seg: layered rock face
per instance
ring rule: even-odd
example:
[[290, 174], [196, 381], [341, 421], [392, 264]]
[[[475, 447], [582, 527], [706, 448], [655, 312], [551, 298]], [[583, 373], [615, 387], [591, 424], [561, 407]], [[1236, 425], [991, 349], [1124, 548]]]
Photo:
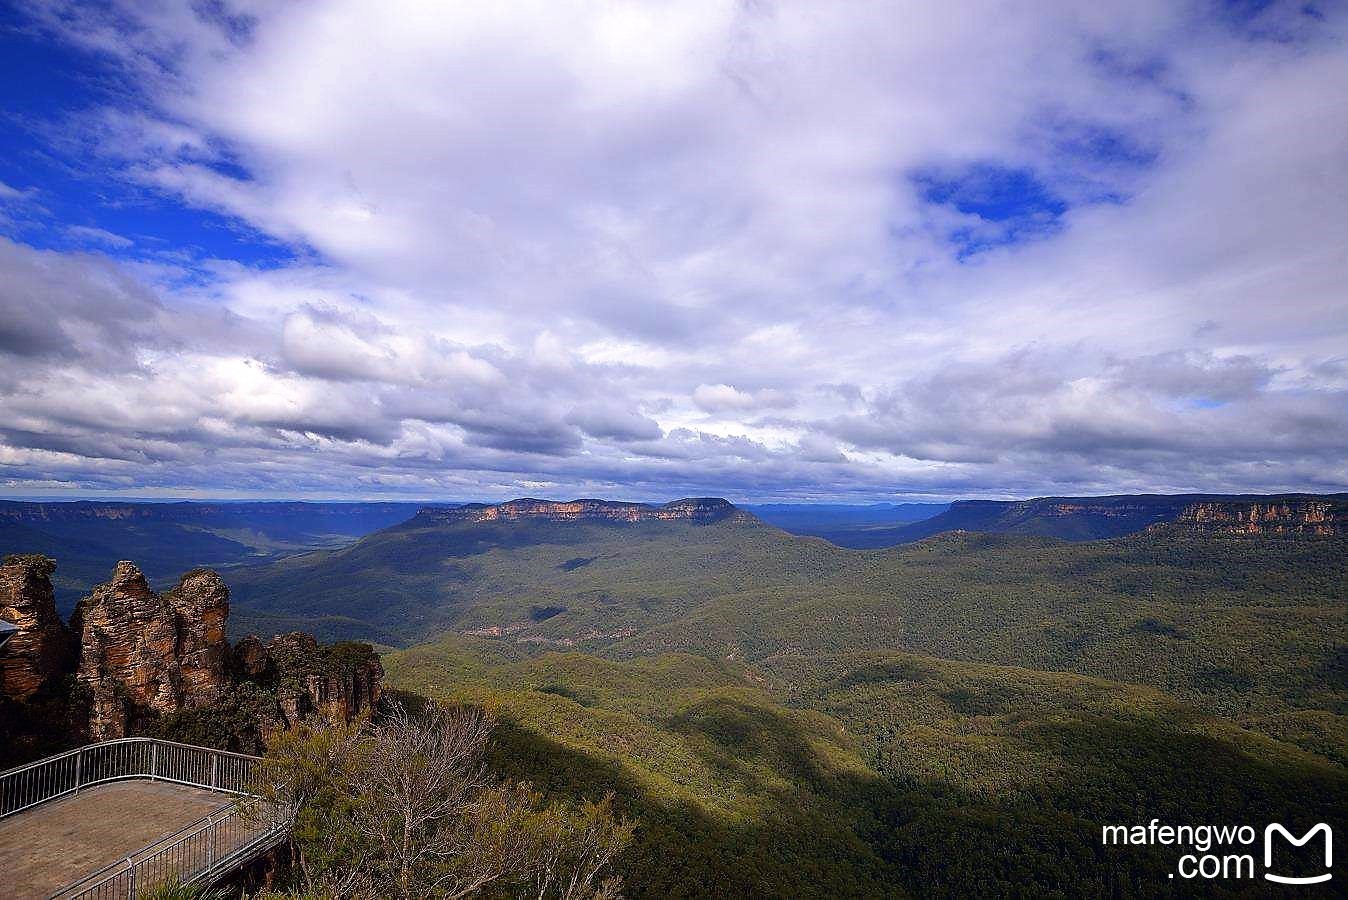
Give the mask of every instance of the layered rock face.
[[165, 713], [218, 701], [229, 686], [224, 622], [228, 612], [228, 590], [216, 573], [200, 569], [184, 575], [177, 587], [161, 596], [152, 591], [140, 570], [132, 562], [119, 561], [110, 580], [98, 586], [77, 606], [72, 623], [81, 640], [77, 680], [88, 689], [91, 700], [90, 733], [97, 740], [126, 736], [147, 713]]
[[493, 505], [472, 504], [451, 508], [428, 508], [418, 512], [418, 520], [451, 523], [475, 523], [526, 520], [561, 521], [589, 521], [631, 523], [654, 521], [687, 521], [698, 525], [724, 521], [747, 522], [755, 521], [754, 517], [721, 498], [693, 498], [680, 500], [658, 506], [646, 504], [615, 502], [591, 499], [581, 499], [567, 502], [538, 500], [526, 498]]
[[50, 578], [55, 569], [55, 562], [45, 556], [8, 556], [0, 567], [0, 619], [17, 627], [18, 631], [9, 639], [0, 655], [0, 696], [25, 702], [41, 689], [62, 677], [69, 671], [73, 658], [70, 634], [56, 610]]
[[1279, 534], [1329, 536], [1348, 534], [1348, 502], [1311, 498], [1268, 501], [1231, 501], [1195, 503], [1185, 508], [1176, 519], [1175, 524], [1179, 529], [1204, 533]]

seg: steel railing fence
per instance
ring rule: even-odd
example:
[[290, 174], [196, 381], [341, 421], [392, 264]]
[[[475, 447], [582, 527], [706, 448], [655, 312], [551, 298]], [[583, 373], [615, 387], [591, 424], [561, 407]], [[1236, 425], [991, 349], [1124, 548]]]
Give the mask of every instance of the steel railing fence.
[[245, 793], [257, 757], [152, 738], [126, 738], [89, 745], [0, 773], [0, 818], [96, 784], [131, 778], [149, 778], [237, 794]]
[[165, 884], [187, 885], [209, 881], [213, 876], [225, 873], [281, 842], [288, 831], [286, 823], [236, 805], [206, 817], [174, 834], [137, 851], [61, 889], [49, 900], [134, 900], [139, 894]]
[[[257, 757], [152, 738], [126, 738], [89, 745], [0, 773], [0, 819], [99, 784], [126, 779], [146, 779], [169, 782], [246, 797]], [[249, 809], [237, 802], [62, 889], [55, 897], [106, 900], [134, 900], [139, 892], [169, 881], [192, 883], [223, 872], [280, 842], [288, 829], [284, 821], [252, 804]]]

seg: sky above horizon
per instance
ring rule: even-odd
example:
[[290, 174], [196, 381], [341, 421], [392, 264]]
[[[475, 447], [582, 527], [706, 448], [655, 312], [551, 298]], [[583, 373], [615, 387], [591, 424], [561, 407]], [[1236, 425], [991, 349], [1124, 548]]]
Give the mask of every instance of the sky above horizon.
[[703, 0], [684, 2], [164, 2], [0, 3], [0, 495], [497, 499], [516, 496], [870, 501], [1151, 492], [1345, 491], [1348, 477], [1348, 5], [1293, 2], [836, 3]]

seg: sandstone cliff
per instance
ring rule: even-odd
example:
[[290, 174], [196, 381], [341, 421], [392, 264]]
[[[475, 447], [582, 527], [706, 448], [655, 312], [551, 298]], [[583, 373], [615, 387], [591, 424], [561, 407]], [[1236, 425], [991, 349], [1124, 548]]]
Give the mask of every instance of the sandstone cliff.
[[1329, 536], [1348, 534], [1348, 502], [1317, 498], [1279, 498], [1262, 501], [1218, 501], [1194, 503], [1185, 508], [1175, 520], [1175, 527], [1180, 530], [1202, 533], [1275, 534]]
[[50, 577], [55, 569], [55, 562], [44, 556], [9, 556], [0, 567], [0, 619], [19, 628], [0, 653], [0, 695], [18, 701], [27, 700], [43, 688], [62, 678], [69, 670], [73, 656], [70, 635], [56, 610]]
[[557, 521], [586, 521], [628, 523], [656, 521], [685, 521], [697, 524], [707, 524], [726, 521], [743, 523], [757, 521], [752, 515], [719, 498], [688, 498], [657, 506], [648, 504], [617, 502], [592, 499], [582, 499], [565, 502], [525, 498], [492, 505], [472, 504], [449, 508], [425, 508], [416, 515], [418, 520], [451, 523], [475, 523], [526, 520]]
[[218, 700], [229, 685], [229, 666], [230, 653], [225, 629], [229, 608], [229, 590], [223, 581], [213, 570], [197, 569], [184, 575], [177, 586], [164, 596], [173, 613], [177, 642], [175, 654], [179, 664], [182, 701], [188, 705], [198, 705]]

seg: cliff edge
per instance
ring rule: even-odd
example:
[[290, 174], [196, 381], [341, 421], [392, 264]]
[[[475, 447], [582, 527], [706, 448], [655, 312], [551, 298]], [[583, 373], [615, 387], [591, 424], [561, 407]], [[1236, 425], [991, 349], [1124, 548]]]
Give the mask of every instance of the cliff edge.
[[496, 504], [467, 504], [455, 507], [428, 507], [419, 511], [414, 521], [444, 523], [467, 523], [508, 522], [526, 520], [565, 522], [591, 521], [596, 522], [625, 523], [684, 521], [702, 525], [723, 522], [746, 523], [759, 521], [754, 517], [723, 498], [687, 498], [660, 505], [589, 499], [554, 501], [523, 498]]

